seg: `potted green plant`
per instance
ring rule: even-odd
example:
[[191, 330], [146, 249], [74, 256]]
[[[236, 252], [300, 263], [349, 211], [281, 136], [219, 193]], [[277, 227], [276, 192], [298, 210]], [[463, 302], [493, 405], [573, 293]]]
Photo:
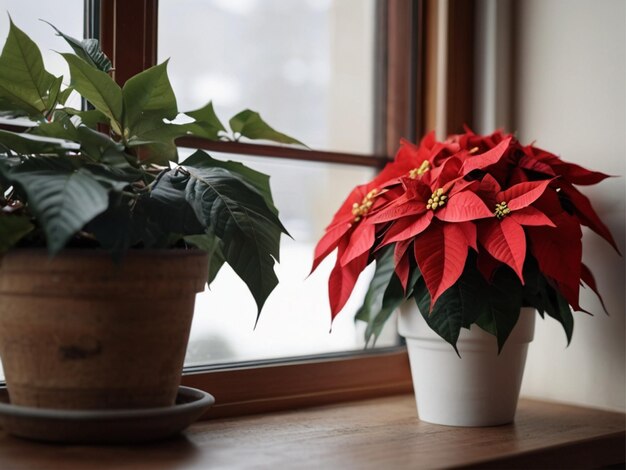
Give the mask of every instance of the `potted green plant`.
[[313, 269], [336, 248], [338, 257], [329, 279], [329, 298], [333, 317], [338, 314], [348, 299], [358, 277], [369, 263], [376, 262], [375, 272], [357, 319], [367, 322], [366, 342], [376, 338], [390, 315], [407, 299], [412, 299], [413, 308], [402, 308], [398, 329], [407, 340], [420, 419], [432, 422], [455, 425], [492, 425], [510, 422], [514, 416], [528, 344], [533, 339], [535, 310], [560, 321], [570, 342], [574, 320], [570, 307], [580, 312], [579, 287], [582, 282], [600, 296], [590, 270], [582, 263], [581, 224], [589, 227], [618, 250], [613, 238], [592, 207], [590, 201], [574, 186], [596, 184], [608, 176], [564, 161], [553, 154], [532, 145], [523, 145], [512, 136], [499, 132], [483, 136], [469, 131], [440, 142], [431, 133], [417, 145], [404, 141], [395, 157], [373, 181], [355, 188], [338, 211], [316, 248]]
[[[211, 104], [180, 115], [164, 62], [138, 74], [120, 87], [110, 76], [111, 64], [94, 39], [79, 41], [57, 31], [75, 51], [61, 54], [69, 66], [72, 83], [68, 86], [45, 69], [40, 50], [30, 38], [11, 22], [9, 34], [0, 57], [0, 115], [6, 118], [26, 118], [30, 127], [25, 131], [0, 129], [0, 354], [12, 404], [34, 407], [80, 409], [172, 406], [179, 384], [196, 294], [214, 277], [224, 262], [229, 264], [248, 286], [260, 311], [278, 281], [272, 266], [279, 257], [280, 235], [286, 233], [272, 200], [268, 177], [237, 162], [215, 160], [200, 150], [179, 164], [176, 138], [191, 135], [215, 140], [244, 137], [299, 144], [296, 140], [269, 127], [256, 112], [245, 110], [230, 119], [230, 132], [221, 124]], [[88, 109], [74, 109], [64, 105], [70, 94], [76, 92], [89, 104]]]

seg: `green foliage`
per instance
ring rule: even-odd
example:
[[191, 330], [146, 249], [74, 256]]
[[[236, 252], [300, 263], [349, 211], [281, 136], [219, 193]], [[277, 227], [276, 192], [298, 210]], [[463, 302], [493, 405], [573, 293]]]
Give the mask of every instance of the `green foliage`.
[[252, 139], [258, 139], [267, 140], [289, 144], [305, 145], [299, 141], [291, 137], [281, 133], [275, 130], [271, 127], [261, 118], [259, 113], [248, 109], [246, 109], [230, 119], [229, 123], [232, 130], [235, 134]]
[[63, 33], [50, 23], [46, 21], [43, 21], [48, 24], [56, 31], [58, 35], [64, 38], [74, 51], [76, 55], [92, 66], [104, 72], [109, 72], [112, 67], [111, 60], [101, 51], [98, 40], [91, 38], [80, 40], [80, 41]]
[[167, 75], [167, 61], [161, 64], [150, 68], [136, 75], [128, 80], [122, 90], [124, 110], [124, 133], [130, 135], [134, 135], [134, 129], [142, 122], [149, 121], [163, 124], [163, 119], [172, 120], [177, 116], [178, 112], [176, 99]]
[[398, 279], [394, 274], [393, 247], [386, 247], [377, 258], [376, 269], [363, 303], [356, 315], [356, 319], [368, 323], [365, 334], [366, 344], [377, 337], [393, 311], [404, 301], [412, 297], [428, 326], [457, 351], [456, 345], [461, 329], [475, 325], [496, 337], [499, 353], [519, 319], [521, 306], [533, 306], [543, 317], [544, 313], [558, 321], [563, 326], [569, 345], [573, 330], [573, 316], [566, 300], [546, 277], [540, 272], [536, 261], [529, 253], [524, 266], [524, 278], [526, 282], [523, 286], [513, 271], [504, 265], [494, 273], [492, 282], [487, 282], [477, 268], [475, 254], [471, 251], [460, 279], [442, 294], [435, 307], [431, 309], [431, 297], [417, 266], [412, 266], [406, 293], [402, 288]]
[[224, 263], [226, 261], [222, 249], [222, 242], [209, 228], [205, 233], [197, 235], [189, 235], [183, 238], [186, 242], [204, 251], [208, 254], [209, 262], [208, 281], [209, 285], [214, 279]]
[[273, 270], [274, 260], [279, 260], [279, 241], [281, 232], [285, 231], [274, 210], [269, 207], [263, 195], [244, 179], [242, 175], [214, 165], [212, 161], [197, 159], [191, 162], [185, 161], [180, 170], [182, 175], [186, 176], [185, 198], [195, 212], [197, 219], [217, 237], [222, 241], [221, 250], [225, 259], [248, 286], [256, 286], [252, 292], [260, 312], [265, 301], [278, 282]]
[[78, 57], [68, 53], [61, 54], [67, 62], [69, 67], [72, 81], [72, 86], [98, 110], [102, 112], [110, 121], [111, 128], [119, 135], [122, 135], [121, 129], [123, 101], [122, 90], [116, 82], [106, 73], [94, 68], [86, 62]]
[[26, 116], [34, 120], [42, 121], [54, 106], [60, 89], [61, 81], [45, 70], [41, 52], [33, 41], [10, 20], [10, 31], [0, 57], [0, 104], [2, 104], [2, 115], [8, 117]]
[[196, 120], [198, 124], [196, 132], [196, 136], [203, 137], [213, 140], [217, 140], [219, 136], [220, 132], [226, 133], [226, 130], [217, 116], [214, 110], [213, 103], [209, 102], [203, 107], [193, 111], [189, 111], [184, 114]]
[[499, 352], [502, 349], [519, 316], [521, 305], [521, 285], [513, 272], [507, 268], [501, 268], [495, 276], [495, 281], [491, 284], [487, 283], [475, 267], [475, 259], [471, 256], [460, 279], [445, 292], [434, 308], [430, 311], [430, 296], [423, 281], [415, 289], [415, 299], [421, 312], [429, 326], [456, 349], [456, 344], [461, 328], [468, 328], [475, 323], [487, 332], [496, 336]]
[[[69, 65], [72, 86], [61, 90], [62, 77], [56, 77], [45, 70], [41, 54], [35, 43], [11, 22], [8, 38], [0, 56], [0, 117], [28, 117], [34, 124], [22, 133], [0, 130], [0, 252], [19, 246], [45, 243], [52, 255], [70, 245], [105, 248], [118, 260], [131, 248], [195, 247], [209, 253], [209, 283], [226, 261], [249, 287], [260, 311], [278, 281], [273, 269], [278, 258], [281, 233], [286, 233], [272, 199], [268, 176], [234, 162], [219, 162], [200, 150], [179, 166], [176, 139], [183, 136], [233, 140], [216, 115], [212, 103], [185, 114], [194, 121], [180, 123], [176, 98], [167, 74], [167, 61], [129, 78], [122, 89], [110, 76], [111, 64], [94, 39], [76, 40], [53, 27], [75, 52], [61, 54]], [[234, 120], [237, 136], [268, 139], [283, 143], [299, 143], [294, 139], [274, 130], [252, 111], [246, 111]], [[92, 106], [90, 110], [76, 110], [63, 105], [74, 90]]]
[[574, 320], [568, 303], [564, 297], [558, 291], [551, 282], [541, 274], [537, 262], [532, 256], [528, 256], [524, 268], [524, 277], [526, 281], [522, 291], [523, 299], [524, 304], [534, 307], [542, 316], [546, 313], [551, 317], [558, 321], [563, 326], [566, 336], [568, 346], [571, 341], [573, 333]]
[[20, 165], [13, 168], [5, 176], [18, 185], [25, 193], [32, 213], [42, 225], [47, 239], [50, 252], [54, 254], [63, 248], [68, 240], [88, 222], [106, 209], [108, 205], [108, 196], [107, 191], [86, 168], [80, 168], [73, 160], [63, 157], [50, 157], [40, 156], [36, 158], [28, 158]]
[[[366, 346], [373, 338], [373, 345], [381, 333], [385, 323], [404, 300], [405, 294], [401, 284], [394, 273], [395, 266], [393, 252], [393, 247], [386, 247], [376, 261], [376, 268], [372, 279], [362, 305], [356, 313], [355, 320], [365, 321], [367, 324], [365, 335]], [[416, 269], [415, 273], [420, 273]]]

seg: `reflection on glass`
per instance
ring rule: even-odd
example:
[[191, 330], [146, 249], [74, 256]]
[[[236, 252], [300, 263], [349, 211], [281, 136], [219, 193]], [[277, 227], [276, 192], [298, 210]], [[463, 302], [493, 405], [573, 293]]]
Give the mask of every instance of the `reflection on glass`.
[[[327, 289], [327, 282], [334, 260], [328, 259], [309, 277], [315, 243], [345, 196], [354, 186], [372, 178], [372, 169], [338, 165], [260, 158], [248, 158], [214, 154], [216, 158], [242, 161], [255, 169], [271, 175], [271, 184], [276, 205], [279, 209], [281, 220], [294, 238], [283, 237], [281, 248], [281, 262], [276, 269], [280, 283], [268, 300], [255, 330], [256, 307], [254, 301], [242, 282], [226, 264], [209, 289], [197, 297], [196, 309], [186, 361], [186, 365], [262, 359], [360, 349], [364, 347], [362, 325], [355, 325], [354, 315], [363, 299], [371, 271], [366, 272], [361, 278], [349, 303], [331, 326]], [[378, 346], [388, 346], [397, 344], [392, 321], [389, 330], [378, 341]]]
[[374, 0], [159, 0], [158, 48], [159, 62], [171, 57], [168, 69], [182, 111], [194, 109], [213, 99], [218, 115], [228, 117], [247, 107], [260, 112], [269, 123], [313, 148], [365, 153], [372, 153], [373, 143], [374, 63]]

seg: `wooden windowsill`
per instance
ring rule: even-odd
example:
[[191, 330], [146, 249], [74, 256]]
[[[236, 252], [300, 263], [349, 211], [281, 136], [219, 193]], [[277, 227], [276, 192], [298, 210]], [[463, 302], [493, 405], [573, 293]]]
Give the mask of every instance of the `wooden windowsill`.
[[0, 431], [0, 467], [15, 470], [31, 468], [44, 469], [127, 469], [294, 468], [334, 469], [459, 468], [592, 468], [624, 463], [625, 419], [624, 414], [521, 399], [515, 423], [510, 425], [486, 428], [455, 428], [422, 423], [417, 418], [412, 394], [390, 397], [268, 414], [199, 422], [195, 424], [180, 438], [151, 445], [94, 447], [39, 444], [11, 437]]

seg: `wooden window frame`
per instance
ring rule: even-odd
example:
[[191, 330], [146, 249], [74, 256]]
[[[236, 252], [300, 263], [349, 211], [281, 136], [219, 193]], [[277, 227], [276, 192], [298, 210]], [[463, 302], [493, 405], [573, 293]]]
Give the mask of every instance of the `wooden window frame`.
[[[379, 131], [375, 133], [375, 155], [365, 155], [233, 142], [219, 142], [193, 137], [180, 138], [177, 145], [227, 153], [382, 168], [393, 156], [401, 136], [415, 141], [427, 129], [439, 128], [439, 134], [458, 130], [463, 123], [470, 124], [472, 120], [473, 68], [473, 30], [474, 0], [378, 0], [377, 9], [379, 40], [375, 50], [378, 57], [377, 77], [384, 85], [375, 100], [376, 117]], [[206, 390], [216, 396], [217, 404], [207, 417], [211, 418], [269, 411], [410, 392], [412, 388], [408, 358], [405, 347], [277, 361], [263, 361], [245, 364], [186, 369], [182, 378], [182, 384]], [[99, 9], [99, 34], [103, 49], [114, 63], [114, 77], [121, 85], [133, 75], [155, 64], [157, 57], [158, 0], [87, 0], [90, 7]], [[442, 102], [445, 115], [441, 122]], [[445, 67], [440, 67], [443, 55]]]

